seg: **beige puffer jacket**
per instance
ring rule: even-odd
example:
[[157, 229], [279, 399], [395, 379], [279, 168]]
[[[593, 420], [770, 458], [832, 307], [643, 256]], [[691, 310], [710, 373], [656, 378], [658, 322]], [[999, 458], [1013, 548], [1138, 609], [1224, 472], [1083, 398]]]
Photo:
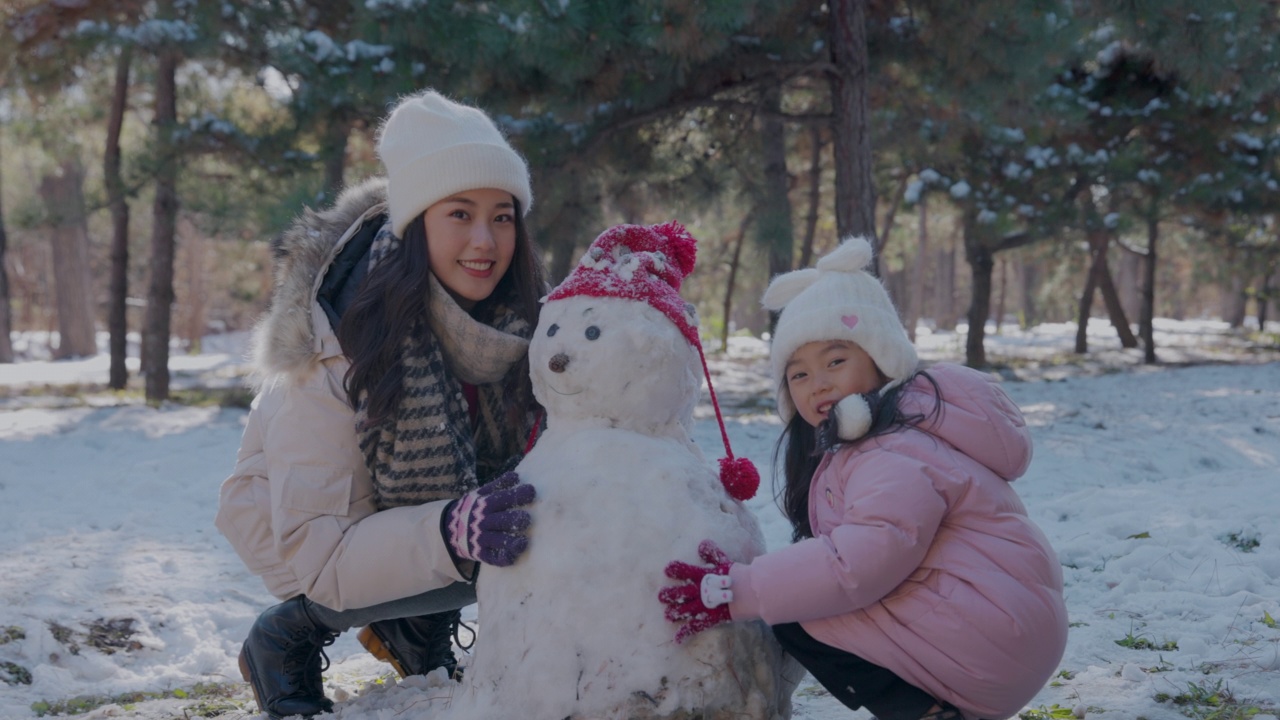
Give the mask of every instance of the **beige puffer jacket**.
[[[326, 314], [315, 298], [327, 268], [363, 222], [385, 211], [385, 182], [374, 179], [343, 192], [333, 209], [320, 213], [309, 212], [283, 237], [272, 307], [255, 331], [253, 361], [261, 388], [252, 405], [233, 474], [222, 483], [216, 525], [252, 572], [262, 577], [270, 593], [283, 600], [301, 593], [333, 611], [365, 607], [433, 590], [464, 579], [440, 534], [440, 518], [447, 501], [375, 511], [373, 485], [357, 443], [352, 410], [342, 386], [348, 365]], [[468, 577], [474, 569], [464, 562]]]

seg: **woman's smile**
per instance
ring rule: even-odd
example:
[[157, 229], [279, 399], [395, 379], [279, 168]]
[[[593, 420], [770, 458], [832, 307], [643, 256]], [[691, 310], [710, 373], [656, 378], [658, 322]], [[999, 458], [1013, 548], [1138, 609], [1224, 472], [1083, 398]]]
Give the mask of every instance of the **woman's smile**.
[[492, 274], [493, 268], [496, 263], [492, 260], [459, 260], [458, 263], [468, 275], [478, 278], [487, 278]]

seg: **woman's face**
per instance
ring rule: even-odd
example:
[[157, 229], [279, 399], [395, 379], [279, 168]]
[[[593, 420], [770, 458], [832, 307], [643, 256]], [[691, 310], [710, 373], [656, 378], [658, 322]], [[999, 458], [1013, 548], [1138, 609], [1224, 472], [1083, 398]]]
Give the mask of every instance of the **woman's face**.
[[423, 214], [429, 262], [432, 272], [463, 308], [468, 310], [491, 294], [510, 266], [515, 251], [516, 229], [515, 203], [510, 192], [494, 189], [477, 189], [456, 193], [430, 206]]
[[880, 389], [885, 383], [879, 370], [869, 355], [856, 344], [845, 341], [816, 341], [805, 344], [794, 352], [785, 369], [785, 379], [790, 395], [798, 413], [809, 425], [816, 426], [828, 417], [831, 408], [842, 399], [852, 394], [860, 394]]

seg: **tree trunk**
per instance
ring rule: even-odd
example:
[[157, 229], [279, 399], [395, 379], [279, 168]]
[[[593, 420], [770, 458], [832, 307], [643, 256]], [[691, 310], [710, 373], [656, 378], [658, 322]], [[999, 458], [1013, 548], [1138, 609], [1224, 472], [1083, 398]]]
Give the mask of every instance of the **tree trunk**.
[[1036, 292], [1039, 287], [1039, 267], [1037, 263], [1024, 261], [1021, 266], [1020, 279], [1020, 306], [1021, 304], [1019, 323], [1021, 328], [1025, 330], [1035, 326], [1039, 322]]
[[51, 317], [52, 293], [47, 291], [48, 282], [47, 273], [40, 272], [36, 269], [50, 266], [42, 260], [49, 254], [49, 248], [41, 244], [28, 243], [21, 247], [10, 247], [6, 249], [6, 256], [11, 256], [8, 266], [13, 272], [8, 279], [11, 302], [16, 301], [16, 305], [20, 310], [15, 327], [34, 329], [40, 325], [43, 318], [37, 318], [38, 311]]
[[985, 245], [983, 237], [977, 229], [977, 222], [971, 210], [966, 210], [964, 222], [964, 241], [966, 257], [971, 269], [972, 289], [968, 317], [969, 326], [966, 344], [966, 363], [969, 367], [982, 368], [987, 365], [984, 346], [985, 330], [985, 323], [990, 313], [990, 307], [994, 261], [994, 257], [990, 249]]
[[[830, 74], [833, 111], [832, 128], [835, 171], [835, 211], [837, 236], [842, 239], [852, 235], [862, 235], [872, 242], [876, 240], [874, 187], [872, 181], [872, 157], [868, 113], [868, 90], [869, 64], [866, 37], [866, 0], [830, 0], [830, 38], [833, 69]], [[870, 270], [878, 276], [878, 252]]]
[[49, 216], [52, 233], [53, 270], [56, 292], [59, 340], [54, 358], [91, 357], [97, 354], [95, 331], [95, 313], [88, 245], [85, 202], [83, 194], [84, 170], [76, 158], [61, 161], [56, 171], [43, 177], [38, 190]]
[[563, 165], [552, 167], [533, 167], [535, 188], [546, 188], [537, 200], [540, 210], [532, 215], [534, 226], [533, 236], [548, 253], [548, 280], [553, 286], [563, 280], [572, 270], [578, 240], [589, 232], [587, 224], [593, 216], [584, 205], [581, 172], [576, 166]]
[[[1263, 332], [1267, 331], [1265, 323], [1268, 318], [1280, 312], [1280, 293], [1269, 293], [1269, 300], [1264, 304], [1262, 314], [1260, 317], [1260, 327]], [[1274, 270], [1271, 274], [1271, 280], [1268, 284], [1268, 287], [1276, 287], [1280, 282], [1280, 272]]]
[[[888, 243], [891, 237], [891, 231], [894, 226], [897, 212], [902, 204], [909, 178], [904, 174], [886, 212], [883, 227], [879, 239], [874, 243], [875, 253], [873, 260], [873, 266], [879, 275], [880, 269], [880, 260], [886, 252]], [[901, 276], [894, 282], [886, 284], [886, 288], [898, 312], [900, 321], [906, 323], [905, 314], [909, 300], [908, 279], [904, 270], [895, 273]]]
[[1259, 332], [1265, 332], [1268, 315], [1268, 306], [1271, 300], [1271, 293], [1272, 289], [1271, 284], [1273, 272], [1269, 271], [1262, 275], [1257, 286], [1255, 295], [1256, 317]]
[[910, 340], [914, 343], [916, 339], [916, 331], [924, 307], [926, 287], [925, 278], [925, 270], [928, 254], [928, 229], [927, 194], [922, 194], [918, 203], [918, 239], [914, 263], [912, 269], [912, 287], [907, 305], [906, 328]]
[[910, 281], [909, 268], [896, 269], [885, 267], [882, 272], [880, 280], [894, 307], [897, 312], [899, 321], [905, 328], [906, 321], [905, 314], [908, 310], [910, 290]]
[[324, 169], [324, 199], [321, 206], [331, 205], [339, 195], [344, 185], [345, 161], [351, 126], [351, 122], [345, 118], [336, 117], [327, 119], [323, 134], [321, 152]]
[[759, 245], [767, 253], [769, 278], [788, 272], [792, 269], [794, 237], [792, 211], [789, 196], [790, 181], [786, 164], [786, 129], [781, 117], [781, 89], [773, 85], [764, 89], [759, 130], [761, 134], [763, 176], [756, 204], [760, 211], [756, 229]]
[[1086, 354], [1088, 350], [1087, 329], [1097, 283], [1097, 275], [1098, 254], [1091, 241], [1091, 258], [1086, 277], [1086, 282], [1078, 306], [1077, 331], [1074, 351], [1078, 354]]
[[1122, 346], [1127, 349], [1138, 347], [1138, 342], [1129, 324], [1111, 274], [1107, 257], [1110, 243], [1110, 234], [1104, 232], [1090, 233], [1090, 243], [1097, 243], [1097, 255], [1095, 259], [1095, 267], [1097, 272], [1096, 281], [1112, 324], [1116, 330]]
[[1141, 253], [1137, 252], [1122, 244], [1121, 249], [1119, 268], [1116, 274], [1116, 285], [1120, 298], [1121, 306], [1126, 317], [1140, 317], [1141, 311], [1143, 260], [1145, 256]]
[[187, 252], [186, 262], [188, 275], [185, 291], [185, 331], [187, 352], [198, 355], [202, 350], [202, 342], [208, 326], [208, 300], [213, 290], [207, 286], [210, 275], [211, 256], [210, 239], [204, 236], [188, 222], [186, 226], [190, 234], [190, 243], [184, 243], [184, 248]]
[[1245, 290], [1247, 284], [1241, 266], [1245, 264], [1239, 259], [1237, 250], [1229, 247], [1223, 265], [1226, 276], [1225, 286], [1221, 291], [1220, 307], [1222, 319], [1234, 330], [1243, 327], [1247, 297]]
[[727, 280], [723, 304], [723, 316], [724, 320], [721, 336], [721, 343], [722, 351], [727, 352], [732, 312], [732, 298], [736, 283], [741, 255], [747, 231], [754, 218], [754, 211], [748, 211], [740, 223], [738, 234], [734, 242], [734, 248]]
[[819, 218], [821, 195], [822, 167], [822, 153], [824, 145], [821, 129], [816, 126], [812, 126], [810, 134], [811, 150], [810, 167], [808, 176], [809, 182], [809, 203], [808, 212], [805, 223], [805, 229], [798, 268], [808, 268], [812, 264], [816, 227]]
[[910, 177], [904, 174], [899, 183], [892, 200], [886, 211], [884, 222], [879, 238], [876, 244], [876, 256], [883, 256], [891, 236], [891, 232], [896, 220], [896, 215], [902, 204]]
[[126, 386], [128, 378], [126, 363], [127, 349], [127, 314], [129, 235], [129, 208], [121, 175], [121, 153], [119, 143], [127, 102], [132, 48], [126, 43], [121, 49], [116, 68], [115, 86], [109, 116], [104, 159], [104, 177], [112, 223], [111, 264], [107, 319], [110, 353], [109, 388], [120, 390]]
[[1005, 304], [1007, 295], [1008, 277], [1008, 262], [1006, 258], [999, 261], [1000, 273], [1000, 279], [999, 292], [997, 297], [996, 308], [994, 315], [995, 323], [995, 332], [1000, 335], [1002, 328], [1003, 318], [1005, 314]]
[[934, 310], [935, 324], [938, 329], [951, 331], [956, 329], [959, 316], [959, 302], [956, 294], [956, 245], [957, 237], [963, 230], [963, 223], [956, 223], [951, 234], [947, 239], [945, 247], [939, 248], [936, 254], [936, 276], [934, 290]]
[[1144, 349], [1144, 364], [1154, 364], [1158, 362], [1155, 350], [1153, 325], [1155, 298], [1155, 287], [1157, 263], [1158, 219], [1153, 211], [1148, 218], [1148, 245], [1142, 268], [1143, 278], [1141, 285], [1141, 303], [1139, 329]]
[[[176, 127], [176, 87], [175, 78], [178, 61], [176, 48], [166, 45], [158, 51], [155, 96], [155, 146], [159, 157], [153, 209], [153, 227], [149, 268], [150, 275], [143, 338], [143, 371], [146, 375], [145, 392], [148, 403], [156, 404], [167, 399], [169, 394], [169, 374], [168, 367], [171, 320], [174, 291], [173, 287], [176, 225], [179, 202], [176, 189], [177, 161], [173, 134]], [[172, 18], [173, 0], [162, 0], [158, 16]]]
[[[12, 326], [11, 297], [6, 261], [7, 255], [7, 233], [5, 227], [2, 203], [0, 203], [0, 363], [14, 363], [14, 356], [11, 337]], [[3, 195], [2, 186], [0, 181], [0, 199]], [[0, 163], [1, 171], [4, 163]], [[0, 179], [2, 179], [2, 172], [0, 172]]]

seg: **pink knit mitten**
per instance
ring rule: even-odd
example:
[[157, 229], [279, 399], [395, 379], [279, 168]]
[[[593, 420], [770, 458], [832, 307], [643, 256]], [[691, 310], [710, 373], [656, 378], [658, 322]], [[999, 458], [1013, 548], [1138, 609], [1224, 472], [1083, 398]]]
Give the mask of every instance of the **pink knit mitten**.
[[699, 556], [706, 565], [700, 566], [674, 560], [666, 566], [664, 574], [680, 583], [661, 589], [658, 599], [666, 605], [665, 615], [668, 620], [682, 624], [675, 637], [676, 642], [680, 643], [701, 631], [731, 620], [728, 604], [734, 598], [728, 573], [733, 561], [712, 541], [708, 539], [699, 544]]

